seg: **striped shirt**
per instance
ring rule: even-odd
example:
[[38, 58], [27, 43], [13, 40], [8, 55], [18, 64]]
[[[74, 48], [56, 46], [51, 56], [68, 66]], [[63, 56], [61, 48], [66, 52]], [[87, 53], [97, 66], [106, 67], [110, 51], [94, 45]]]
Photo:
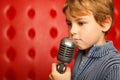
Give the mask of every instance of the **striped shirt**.
[[112, 42], [113, 41], [107, 41], [106, 44], [98, 46], [95, 45], [90, 49], [88, 57], [84, 60], [82, 64], [81, 65], [82, 56], [84, 53], [83, 51], [79, 51], [77, 55], [77, 56], [74, 66], [72, 73], [72, 78], [70, 79], [75, 80], [120, 80], [120, 55], [119, 55], [117, 50], [114, 46]]

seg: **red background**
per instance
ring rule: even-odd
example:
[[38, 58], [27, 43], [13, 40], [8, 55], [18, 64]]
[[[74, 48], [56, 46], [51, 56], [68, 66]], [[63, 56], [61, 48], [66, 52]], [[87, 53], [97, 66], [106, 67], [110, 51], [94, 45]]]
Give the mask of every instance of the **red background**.
[[[0, 0], [0, 80], [48, 80], [48, 73], [49, 75], [51, 69], [51, 65], [53, 62], [57, 62], [57, 58], [56, 60], [60, 40], [65, 36], [67, 36], [67, 26], [65, 22], [65, 17], [63, 13], [62, 14], [62, 9], [65, 2], [65, 0]], [[120, 0], [115, 0], [115, 21], [114, 25], [112, 29], [106, 38], [112, 40], [113, 40], [114, 43], [117, 49], [120, 51], [120, 5]], [[70, 65], [72, 67], [74, 60], [73, 61]]]

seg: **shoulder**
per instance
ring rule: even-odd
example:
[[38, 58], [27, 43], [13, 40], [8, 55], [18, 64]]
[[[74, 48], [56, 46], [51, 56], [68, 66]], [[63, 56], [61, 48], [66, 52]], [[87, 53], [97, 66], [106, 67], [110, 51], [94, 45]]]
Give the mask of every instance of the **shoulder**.
[[111, 53], [103, 57], [98, 60], [97, 64], [99, 64], [100, 68], [103, 70], [109, 69], [117, 65], [118, 66], [120, 66], [120, 54], [118, 53], [113, 53], [115, 52]]
[[114, 53], [116, 54], [107, 55], [108, 57], [105, 61], [104, 68], [107, 70], [111, 71], [118, 70], [119, 69], [120, 71], [120, 54], [118, 53]]
[[[100, 71], [101, 69], [101, 74], [100, 75], [105, 77], [102, 77], [106, 79], [104, 80], [116, 80], [115, 77], [116, 79], [115, 75], [116, 77], [120, 72], [120, 54], [119, 53], [115, 53], [115, 54], [108, 55], [105, 57], [108, 57], [104, 60], [103, 61], [101, 64], [101, 65], [100, 69], [101, 67]], [[109, 79], [109, 77], [112, 77], [112, 79]], [[120, 80], [120, 76], [119, 75], [119, 80]]]
[[118, 53], [115, 54], [108, 59], [108, 60], [110, 67], [110, 68], [114, 68], [118, 66], [119, 68], [120, 66], [120, 54]]
[[104, 75], [105, 80], [120, 80], [120, 54], [118, 54], [114, 56], [109, 60], [109, 63], [106, 67], [106, 69]]
[[120, 66], [120, 54], [118, 53], [112, 53], [106, 56], [107, 58], [107, 62], [112, 65], [119, 64]]

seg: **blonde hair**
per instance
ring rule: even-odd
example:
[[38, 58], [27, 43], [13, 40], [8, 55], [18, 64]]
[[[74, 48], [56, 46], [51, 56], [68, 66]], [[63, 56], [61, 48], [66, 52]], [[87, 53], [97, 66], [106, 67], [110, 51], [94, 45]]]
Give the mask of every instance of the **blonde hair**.
[[80, 14], [78, 13], [82, 14], [80, 13], [85, 14], [89, 14], [90, 11], [94, 16], [95, 19], [98, 23], [99, 24], [101, 25], [101, 22], [107, 18], [105, 17], [109, 15], [110, 17], [111, 15], [112, 21], [112, 23], [114, 19], [113, 16], [114, 9], [113, 0], [66, 0], [65, 6], [64, 6], [63, 10], [64, 14], [69, 7], [69, 9], [71, 14], [74, 15], [74, 13]]

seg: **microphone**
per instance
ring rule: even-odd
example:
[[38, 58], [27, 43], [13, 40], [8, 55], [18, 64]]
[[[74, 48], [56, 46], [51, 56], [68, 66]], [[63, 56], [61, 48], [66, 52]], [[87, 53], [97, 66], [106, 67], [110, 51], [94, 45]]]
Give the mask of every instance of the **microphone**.
[[57, 58], [60, 62], [57, 66], [57, 71], [62, 74], [63, 73], [65, 72], [66, 68], [66, 63], [70, 63], [72, 61], [74, 50], [75, 52], [75, 45], [72, 40], [73, 39], [71, 39], [67, 37], [66, 37], [62, 39], [60, 43], [58, 54]]

